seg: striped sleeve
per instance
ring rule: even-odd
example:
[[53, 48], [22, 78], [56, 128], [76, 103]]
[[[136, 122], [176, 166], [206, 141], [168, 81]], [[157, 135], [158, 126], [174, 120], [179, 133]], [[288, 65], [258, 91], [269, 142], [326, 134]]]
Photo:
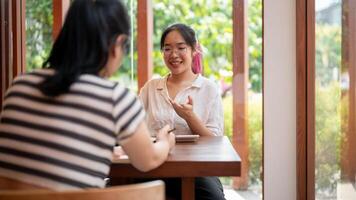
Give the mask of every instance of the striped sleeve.
[[126, 88], [118, 84], [114, 87], [113, 102], [113, 118], [115, 126], [115, 133], [118, 134], [118, 141], [122, 140], [131, 136], [135, 131], [140, 123], [144, 120], [145, 112], [141, 104], [136, 95], [131, 92]]

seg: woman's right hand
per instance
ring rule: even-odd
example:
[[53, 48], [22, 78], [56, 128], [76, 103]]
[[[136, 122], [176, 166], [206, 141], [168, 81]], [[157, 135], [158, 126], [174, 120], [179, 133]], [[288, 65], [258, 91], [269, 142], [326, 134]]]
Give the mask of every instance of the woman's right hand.
[[175, 143], [175, 136], [172, 132], [170, 133], [167, 132], [170, 130], [170, 127], [171, 126], [167, 125], [165, 126], [161, 129], [160, 129], [156, 135], [157, 142], [160, 141], [167, 141], [169, 145], [169, 148], [170, 150], [174, 147]]
[[163, 163], [167, 158], [170, 151], [175, 144], [175, 139], [174, 134], [168, 132], [170, 126], [166, 126], [162, 129], [157, 132], [156, 144], [152, 142], [149, 131], [144, 121], [142, 121], [133, 134], [129, 137], [125, 139], [120, 141], [120, 145], [121, 145], [124, 151], [128, 156], [132, 165], [141, 171], [145, 172], [153, 169], [157, 167]]

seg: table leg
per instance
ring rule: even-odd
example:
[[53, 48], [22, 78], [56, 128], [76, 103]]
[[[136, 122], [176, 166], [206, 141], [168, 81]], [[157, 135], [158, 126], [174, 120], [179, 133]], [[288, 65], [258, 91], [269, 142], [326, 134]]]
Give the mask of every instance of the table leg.
[[193, 177], [185, 177], [183, 178], [182, 179], [182, 200], [194, 200], [195, 198], [195, 178]]

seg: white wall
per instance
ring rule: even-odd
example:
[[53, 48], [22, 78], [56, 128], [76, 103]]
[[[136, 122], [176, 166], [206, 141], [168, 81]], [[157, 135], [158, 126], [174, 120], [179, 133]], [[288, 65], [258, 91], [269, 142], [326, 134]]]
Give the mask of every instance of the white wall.
[[296, 39], [295, 28], [296, 24], [295, 13], [295, 0], [264, 0], [264, 99], [264, 188], [264, 200], [291, 200], [296, 199], [296, 71], [296, 45]]

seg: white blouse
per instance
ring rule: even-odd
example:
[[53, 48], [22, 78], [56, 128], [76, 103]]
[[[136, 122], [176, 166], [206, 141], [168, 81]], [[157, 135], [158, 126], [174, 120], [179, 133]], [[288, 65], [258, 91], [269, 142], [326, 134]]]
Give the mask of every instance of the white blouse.
[[[146, 121], [152, 136], [153, 135], [167, 124], [177, 129], [173, 132], [177, 135], [188, 135], [193, 134], [185, 120], [176, 113], [169, 101], [169, 97], [167, 87], [167, 79], [169, 75], [162, 78], [153, 79], [147, 82], [141, 90], [139, 96], [146, 111]], [[177, 93], [174, 101], [178, 103], [187, 103], [189, 94], [193, 100], [193, 111], [206, 127], [216, 135], [223, 135], [223, 127], [224, 123], [223, 114], [222, 102], [220, 93], [216, 84], [210, 80], [200, 75], [199, 75], [193, 83], [188, 87]]]

